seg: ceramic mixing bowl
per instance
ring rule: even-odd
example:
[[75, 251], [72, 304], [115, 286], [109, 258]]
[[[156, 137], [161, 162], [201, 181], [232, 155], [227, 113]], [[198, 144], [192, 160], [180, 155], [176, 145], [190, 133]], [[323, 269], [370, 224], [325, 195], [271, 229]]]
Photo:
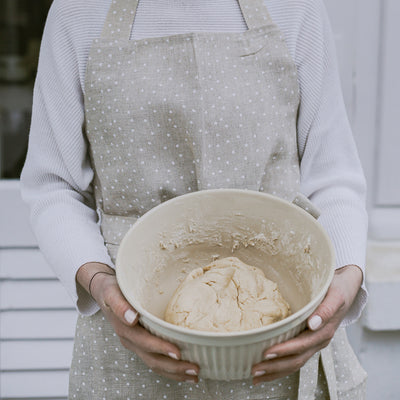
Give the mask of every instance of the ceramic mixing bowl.
[[[117, 280], [125, 297], [140, 314], [140, 323], [154, 334], [178, 345], [181, 350], [182, 358], [197, 363], [200, 367], [200, 377], [223, 380], [245, 379], [249, 377], [252, 365], [262, 360], [262, 354], [268, 347], [293, 337], [305, 328], [307, 319], [324, 298], [334, 273], [334, 251], [329, 237], [315, 218], [298, 206], [274, 196], [254, 191], [230, 189], [200, 191], [176, 197], [157, 206], [141, 217], [131, 228], [124, 237], [119, 248], [116, 261]], [[283, 320], [264, 327], [250, 330], [225, 333], [193, 330], [168, 323], [163, 319], [166, 306], [179, 284], [192, 269], [209, 264], [213, 259], [234, 256], [246, 263], [262, 269], [267, 278], [277, 282], [280, 291], [290, 305], [292, 314]]]

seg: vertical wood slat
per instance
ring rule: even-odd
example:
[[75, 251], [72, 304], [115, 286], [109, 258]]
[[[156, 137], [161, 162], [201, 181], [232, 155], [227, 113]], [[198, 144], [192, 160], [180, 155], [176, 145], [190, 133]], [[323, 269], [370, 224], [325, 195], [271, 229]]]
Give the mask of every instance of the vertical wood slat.
[[[398, 175], [395, 171], [400, 171], [400, 160], [398, 156], [400, 145], [400, 136], [398, 133], [398, 123], [400, 83], [399, 75], [400, 65], [400, 52], [398, 49], [398, 39], [400, 32], [398, 23], [398, 19], [400, 14], [400, 2], [397, 0], [387, 0], [382, 3], [382, 24], [380, 68], [380, 99], [378, 111], [379, 118], [377, 152], [378, 157], [377, 162], [379, 166], [377, 170], [376, 179], [377, 192], [376, 193], [376, 206], [388, 206], [400, 208], [400, 188]], [[400, 228], [397, 233], [400, 235]]]

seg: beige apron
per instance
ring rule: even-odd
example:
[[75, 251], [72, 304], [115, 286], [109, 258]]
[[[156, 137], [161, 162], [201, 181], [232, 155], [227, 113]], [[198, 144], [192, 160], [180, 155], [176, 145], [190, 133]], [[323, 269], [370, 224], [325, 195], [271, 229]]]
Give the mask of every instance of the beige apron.
[[[86, 132], [90, 147], [92, 163], [95, 172], [94, 191], [103, 236], [113, 262], [122, 236], [139, 217], [162, 201], [192, 191], [217, 188], [244, 188], [270, 193], [291, 201], [298, 192], [300, 179], [296, 129], [299, 95], [295, 63], [290, 57], [281, 33], [271, 20], [263, 0], [238, 0], [248, 28], [244, 33], [196, 32], [137, 40], [129, 40], [138, 0], [113, 0], [100, 38], [94, 41], [88, 60], [85, 87]], [[157, 376], [134, 354], [124, 349], [102, 313], [90, 317], [79, 317], [70, 376], [70, 399], [223, 399], [339, 399], [337, 393], [353, 393], [351, 399], [361, 399], [365, 375], [347, 343], [344, 331], [340, 329], [331, 346], [314, 356], [299, 373], [268, 383], [252, 387], [251, 380], [227, 382], [201, 379], [198, 384], [180, 383]], [[346, 373], [346, 382], [339, 388], [338, 375]], [[342, 353], [354, 357], [343, 361]]]

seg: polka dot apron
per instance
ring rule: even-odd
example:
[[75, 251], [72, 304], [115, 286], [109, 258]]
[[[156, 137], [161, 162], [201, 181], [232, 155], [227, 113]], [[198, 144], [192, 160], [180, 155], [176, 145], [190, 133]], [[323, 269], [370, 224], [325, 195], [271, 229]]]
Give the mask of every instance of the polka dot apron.
[[[148, 210], [167, 199], [193, 191], [218, 188], [242, 188], [267, 192], [288, 200], [295, 198], [299, 188], [299, 165], [296, 134], [296, 124], [299, 100], [296, 66], [290, 57], [281, 33], [270, 17], [263, 0], [238, 0], [248, 28], [246, 32], [196, 32], [136, 40], [129, 40], [138, 0], [113, 0], [100, 38], [95, 40], [90, 51], [87, 68], [84, 98], [86, 123], [85, 127], [94, 172], [94, 191], [103, 237], [114, 262], [120, 240], [131, 225]], [[230, 382], [200, 379], [199, 383], [178, 383], [155, 374], [134, 354], [124, 348], [100, 311], [93, 316], [78, 318], [70, 377], [69, 398], [74, 399], [243, 399], [363, 399], [365, 376], [347, 341], [344, 330], [340, 328], [330, 346], [313, 356], [299, 372], [273, 382], [253, 386], [250, 379]]]

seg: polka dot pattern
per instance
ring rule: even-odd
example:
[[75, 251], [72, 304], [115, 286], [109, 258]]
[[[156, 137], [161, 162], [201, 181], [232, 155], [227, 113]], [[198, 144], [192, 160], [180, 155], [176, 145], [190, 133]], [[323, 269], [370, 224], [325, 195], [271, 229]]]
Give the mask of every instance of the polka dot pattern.
[[[296, 124], [299, 96], [295, 65], [289, 56], [283, 37], [270, 19], [263, 0], [239, 0], [249, 31], [235, 33], [199, 32], [128, 41], [138, 0], [113, 0], [100, 38], [95, 41], [89, 55], [85, 88], [86, 131], [95, 173], [94, 189], [104, 238], [114, 261], [120, 240], [132, 224], [144, 213], [165, 200], [192, 191], [226, 187], [265, 191], [289, 200], [293, 199], [299, 188], [299, 167], [296, 136]], [[296, 374], [254, 387], [249, 380], [229, 382], [202, 380], [197, 384], [175, 382], [156, 375], [134, 354], [125, 349], [103, 315], [99, 312], [91, 317], [79, 317], [70, 376], [70, 399], [77, 399], [226, 399], [297, 399], [303, 382]], [[326, 381], [317, 363], [309, 372], [315, 377], [311, 392], [318, 399], [328, 398]], [[355, 390], [363, 382], [346, 377], [348, 386], [337, 386], [344, 393]]]
[[[157, 375], [142, 362], [135, 354], [128, 351], [122, 346], [112, 327], [100, 311], [91, 317], [78, 316], [73, 358], [70, 374], [69, 398], [85, 400], [91, 398], [112, 400], [117, 399], [180, 399], [197, 400], [234, 399], [325, 400], [365, 400], [365, 372], [360, 366], [347, 340], [344, 329], [338, 330], [330, 346], [334, 355], [335, 370], [331, 372], [337, 376], [337, 397], [330, 396], [325, 372], [318, 353], [306, 366], [306, 369], [316, 365], [318, 371], [312, 371], [307, 375], [315, 377], [315, 382], [311, 378], [302, 382], [299, 378], [299, 373], [275, 380], [271, 383], [263, 383], [256, 386], [252, 385], [251, 379], [227, 382], [200, 379], [198, 383], [176, 382]], [[307, 386], [306, 393], [299, 385]]]
[[[111, 5], [106, 22], [103, 27], [102, 38], [108, 39], [112, 39], [117, 42], [120, 40], [123, 41], [129, 38], [134, 20], [138, 4], [138, 0], [126, 0], [122, 2], [119, 0], [112, 0]], [[272, 23], [270, 16], [264, 4], [263, 0], [239, 0], [238, 2], [247, 26], [250, 29], [255, 29]]]
[[86, 129], [96, 173], [95, 194], [106, 214], [138, 217], [165, 200], [191, 191], [220, 188], [244, 188], [267, 192], [291, 200], [299, 186], [299, 167], [297, 150], [296, 123], [299, 95], [295, 65], [289, 55], [281, 33], [271, 23], [242, 32], [221, 33], [203, 32], [122, 41], [107, 36], [97, 40], [90, 51], [85, 93]]

